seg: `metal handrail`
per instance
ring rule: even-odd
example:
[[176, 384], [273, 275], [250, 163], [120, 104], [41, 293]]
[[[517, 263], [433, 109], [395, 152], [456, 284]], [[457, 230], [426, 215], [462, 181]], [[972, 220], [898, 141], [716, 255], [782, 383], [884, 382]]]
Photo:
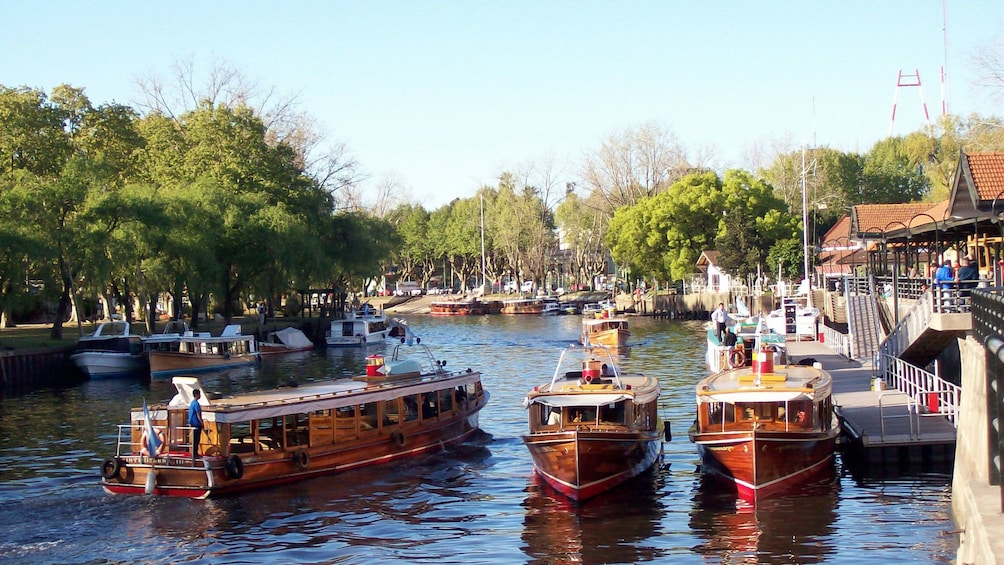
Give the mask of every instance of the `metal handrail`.
[[[920, 433], [919, 418], [915, 427], [913, 418], [917, 417], [917, 411], [909, 396], [906, 397], [906, 401], [907, 414], [896, 414], [888, 416], [884, 415], [883, 397], [893, 395], [899, 396], [903, 393], [896, 391], [896, 392], [884, 393], [879, 394], [878, 401], [878, 405], [880, 417], [880, 433], [883, 440], [885, 439], [885, 420], [888, 418], [908, 418], [910, 432], [910, 438], [920, 438]], [[898, 404], [895, 406], [902, 406], [902, 404]]]

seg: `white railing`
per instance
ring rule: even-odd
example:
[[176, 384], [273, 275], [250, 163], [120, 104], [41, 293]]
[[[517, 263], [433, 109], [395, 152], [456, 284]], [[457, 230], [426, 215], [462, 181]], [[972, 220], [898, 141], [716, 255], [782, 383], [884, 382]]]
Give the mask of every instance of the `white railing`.
[[853, 337], [838, 331], [825, 325], [821, 325], [820, 330], [823, 337], [823, 342], [828, 348], [841, 355], [847, 358], [851, 358], [852, 344]]
[[883, 354], [881, 365], [884, 369], [884, 377], [887, 384], [907, 395], [919, 409], [926, 408], [929, 415], [939, 415], [944, 416], [956, 427], [961, 397], [961, 387], [944, 380], [940, 376], [909, 364], [891, 355]]

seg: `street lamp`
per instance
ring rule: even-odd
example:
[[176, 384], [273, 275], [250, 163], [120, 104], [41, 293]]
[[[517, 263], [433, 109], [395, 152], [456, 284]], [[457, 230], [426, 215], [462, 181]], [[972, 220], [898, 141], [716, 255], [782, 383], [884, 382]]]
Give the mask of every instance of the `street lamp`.
[[[924, 216], [930, 219], [934, 225], [935, 228], [934, 233], [935, 240], [934, 257], [936, 264], [940, 264], [940, 260], [939, 256], [940, 250], [938, 221], [932, 216], [926, 213], [919, 213], [908, 219], [908, 228], [912, 229], [914, 219]], [[931, 263], [930, 251], [929, 250], [928, 263]], [[933, 271], [928, 275], [933, 278]]]
[[[898, 299], [899, 293], [899, 283], [898, 279], [899, 267], [899, 254], [895, 253], [892, 288], [894, 317], [894, 325], [898, 325], [899, 321]], [[892, 221], [886, 225], [883, 231], [883, 252], [887, 258], [886, 241], [886, 231], [891, 225], [898, 224], [902, 226], [906, 229], [907, 246], [906, 244], [907, 251], [909, 250], [910, 228], [904, 223], [900, 221]]]

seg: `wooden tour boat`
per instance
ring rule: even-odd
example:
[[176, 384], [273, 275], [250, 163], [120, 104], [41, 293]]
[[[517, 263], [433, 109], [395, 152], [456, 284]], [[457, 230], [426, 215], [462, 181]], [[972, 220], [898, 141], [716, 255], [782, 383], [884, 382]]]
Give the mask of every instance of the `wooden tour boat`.
[[476, 299], [434, 301], [430, 305], [430, 315], [484, 315], [488, 313], [487, 304]]
[[630, 334], [628, 319], [622, 317], [584, 318], [582, 322], [582, 333], [580, 339], [581, 343], [586, 346], [604, 346], [617, 349], [627, 348]]
[[267, 334], [266, 340], [258, 343], [259, 353], [264, 356], [312, 350], [314, 346], [313, 342], [298, 328], [288, 327], [281, 330], [274, 331]]
[[539, 315], [543, 313], [545, 305], [543, 299], [533, 298], [523, 298], [521, 299], [514, 299], [504, 300], [501, 311], [502, 314], [534, 314]]
[[147, 353], [152, 377], [165, 377], [183, 373], [189, 373], [216, 370], [253, 364], [258, 362], [260, 358], [254, 335], [243, 335], [239, 324], [232, 324], [225, 327], [219, 336], [213, 336], [209, 333], [187, 331], [182, 334], [161, 334], [157, 337], [144, 340], [144, 347]]
[[130, 333], [130, 323], [123, 321], [101, 322], [91, 335], [81, 337], [78, 341], [77, 350], [71, 357], [77, 367], [92, 379], [127, 376], [138, 374], [146, 370], [146, 358], [143, 352], [142, 336]]
[[774, 370], [773, 353], [762, 347], [750, 366], [727, 370], [705, 378], [697, 386], [697, 419], [689, 435], [698, 448], [704, 470], [734, 485], [740, 498], [755, 503], [756, 499], [780, 494], [824, 476], [833, 467], [835, 443], [840, 431], [840, 425], [833, 409], [831, 376], [817, 366], [786, 365], [778, 371]]
[[328, 346], [337, 347], [362, 347], [385, 342], [386, 338], [390, 336], [391, 325], [390, 321], [383, 311], [376, 309], [366, 303], [361, 309], [347, 312], [345, 318], [331, 321], [329, 330], [326, 335], [326, 342]]
[[661, 387], [656, 379], [642, 374], [623, 374], [617, 369], [609, 350], [602, 348], [584, 348], [573, 346], [562, 352], [556, 370], [548, 383], [534, 387], [523, 402], [528, 409], [529, 433], [522, 438], [532, 457], [536, 473], [548, 484], [572, 500], [584, 500], [602, 493], [650, 469], [663, 452], [657, 404]]
[[[200, 398], [206, 430], [195, 458], [191, 454], [191, 428], [186, 425], [194, 390], [202, 388], [196, 377], [174, 377], [177, 393], [169, 403], [150, 405], [132, 409], [129, 424], [119, 425], [115, 455], [102, 462], [100, 483], [107, 492], [119, 494], [150, 494], [202, 498], [292, 481], [377, 464], [440, 449], [445, 445], [466, 439], [478, 429], [478, 415], [489, 399], [482, 386], [480, 373], [470, 370], [448, 372], [417, 339], [396, 346], [391, 360], [372, 355], [365, 376], [210, 399], [209, 393]], [[148, 449], [147, 437], [163, 437], [163, 447]], [[405, 350], [413, 352], [415, 357], [404, 358]]]

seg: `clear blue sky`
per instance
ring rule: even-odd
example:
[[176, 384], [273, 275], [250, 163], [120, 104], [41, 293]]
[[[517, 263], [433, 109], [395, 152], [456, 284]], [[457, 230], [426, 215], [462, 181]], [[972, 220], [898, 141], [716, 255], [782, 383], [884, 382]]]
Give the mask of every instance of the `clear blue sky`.
[[[745, 147], [782, 140], [863, 152], [888, 134], [898, 71], [919, 72], [932, 119], [941, 109], [940, 69], [945, 61], [942, 0], [804, 1], [352, 1], [7, 2], [0, 20], [0, 84], [51, 89], [62, 82], [85, 89], [93, 104], [138, 102], [137, 77], [167, 74], [174, 60], [193, 57], [204, 70], [215, 59], [225, 60], [259, 83], [299, 96], [300, 108], [320, 121], [330, 138], [344, 142], [374, 183], [390, 173], [429, 209], [474, 193], [480, 184], [493, 183], [502, 170], [552, 159], [564, 179], [573, 180], [586, 154], [595, 153], [613, 133], [651, 121], [669, 128], [689, 150], [714, 148], [718, 167], [741, 166]], [[1004, 31], [1004, 3], [1000, 0], [948, 1], [948, 50], [949, 102], [952, 113], [1003, 114], [972, 83], [974, 46], [989, 43]], [[923, 126], [919, 88], [901, 88], [894, 134], [904, 134]]]

